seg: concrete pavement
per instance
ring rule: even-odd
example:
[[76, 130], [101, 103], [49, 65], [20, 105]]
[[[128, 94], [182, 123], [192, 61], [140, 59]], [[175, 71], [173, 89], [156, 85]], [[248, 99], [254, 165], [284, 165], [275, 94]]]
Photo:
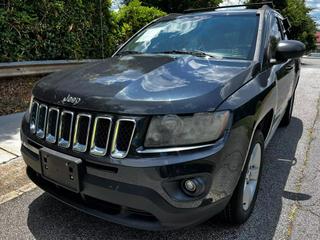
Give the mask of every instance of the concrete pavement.
[[18, 157], [5, 164], [0, 164], [0, 205], [13, 199], [35, 188], [36, 187], [28, 178], [25, 173], [25, 165], [21, 157]]
[[[0, 239], [149, 239], [239, 239], [244, 240], [251, 239], [276, 240], [301, 239], [320, 240], [320, 173], [320, 164], [318, 158], [320, 151], [320, 60], [304, 59], [304, 63], [300, 83], [297, 90], [292, 122], [287, 128], [280, 128], [276, 133], [265, 153], [263, 175], [256, 206], [252, 216], [246, 223], [240, 226], [231, 226], [223, 224], [216, 218], [198, 226], [177, 231], [161, 232], [151, 232], [141, 231], [106, 222], [79, 212], [59, 202], [37, 188], [13, 199], [0, 204]], [[8, 163], [10, 164], [20, 161], [17, 159]]]
[[3, 163], [7, 162], [20, 156], [21, 156], [20, 149], [20, 124], [24, 113], [15, 113], [17, 114], [13, 114], [4, 116], [0, 116], [0, 164]]

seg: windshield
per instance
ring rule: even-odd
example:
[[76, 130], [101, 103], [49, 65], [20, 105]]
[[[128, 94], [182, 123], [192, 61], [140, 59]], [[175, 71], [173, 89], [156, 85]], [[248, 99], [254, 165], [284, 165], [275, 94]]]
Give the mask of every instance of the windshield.
[[136, 53], [174, 53], [183, 52], [201, 51], [217, 57], [242, 59], [251, 60], [254, 55], [259, 17], [255, 14], [223, 15], [202, 14], [204, 15], [187, 16], [183, 16], [170, 21], [160, 21], [153, 24], [145, 29], [130, 41], [119, 53], [127, 52]]

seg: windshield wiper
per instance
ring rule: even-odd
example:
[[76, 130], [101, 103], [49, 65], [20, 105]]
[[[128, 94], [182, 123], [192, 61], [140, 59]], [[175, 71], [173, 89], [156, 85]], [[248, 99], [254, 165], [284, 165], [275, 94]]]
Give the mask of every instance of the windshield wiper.
[[142, 52], [130, 50], [124, 50], [126, 51], [121, 51], [116, 54], [118, 56], [128, 55], [135, 54], [144, 54]]
[[173, 50], [169, 51], [155, 52], [153, 53], [160, 54], [180, 54], [191, 55], [199, 57], [204, 57], [219, 58], [219, 57], [205, 52], [200, 50], [185, 51], [183, 50]]

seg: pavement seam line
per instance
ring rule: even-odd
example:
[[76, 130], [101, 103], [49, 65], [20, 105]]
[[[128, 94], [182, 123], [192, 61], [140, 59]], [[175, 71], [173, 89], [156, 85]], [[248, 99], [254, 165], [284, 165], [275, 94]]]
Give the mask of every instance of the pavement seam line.
[[16, 198], [23, 194], [28, 192], [36, 188], [36, 185], [33, 183], [29, 183], [25, 185], [16, 190], [10, 192], [4, 195], [0, 196], [0, 205]]
[[[295, 192], [300, 193], [302, 189], [302, 183], [305, 176], [305, 171], [309, 161], [309, 156], [311, 148], [311, 145], [315, 138], [313, 135], [314, 134], [315, 126], [320, 116], [320, 96], [319, 94], [317, 101], [317, 106], [316, 104], [317, 110], [316, 115], [313, 122], [311, 127], [308, 130], [308, 137], [307, 148], [306, 150], [302, 168], [299, 172], [300, 172], [300, 175], [297, 180], [295, 184]], [[300, 204], [298, 204], [300, 203], [295, 201], [291, 206], [288, 218], [289, 221], [287, 231], [287, 240], [291, 239], [292, 232], [293, 230], [293, 226], [296, 219]]]
[[10, 162], [20, 158], [22, 156], [13, 156], [15, 157], [6, 161], [1, 162], [0, 165], [0, 166], [3, 165], [4, 165]]
[[18, 157], [18, 155], [7, 150], [2, 147], [0, 147], [0, 150], [2, 150], [17, 157]]

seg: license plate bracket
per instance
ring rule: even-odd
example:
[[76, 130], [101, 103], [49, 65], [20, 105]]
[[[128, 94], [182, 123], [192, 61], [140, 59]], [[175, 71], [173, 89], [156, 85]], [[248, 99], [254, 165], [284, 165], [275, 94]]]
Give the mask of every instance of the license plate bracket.
[[53, 150], [46, 148], [40, 148], [40, 158], [42, 170], [42, 174], [44, 178], [54, 183], [71, 191], [78, 193], [80, 192], [80, 180], [81, 174], [82, 160]]

